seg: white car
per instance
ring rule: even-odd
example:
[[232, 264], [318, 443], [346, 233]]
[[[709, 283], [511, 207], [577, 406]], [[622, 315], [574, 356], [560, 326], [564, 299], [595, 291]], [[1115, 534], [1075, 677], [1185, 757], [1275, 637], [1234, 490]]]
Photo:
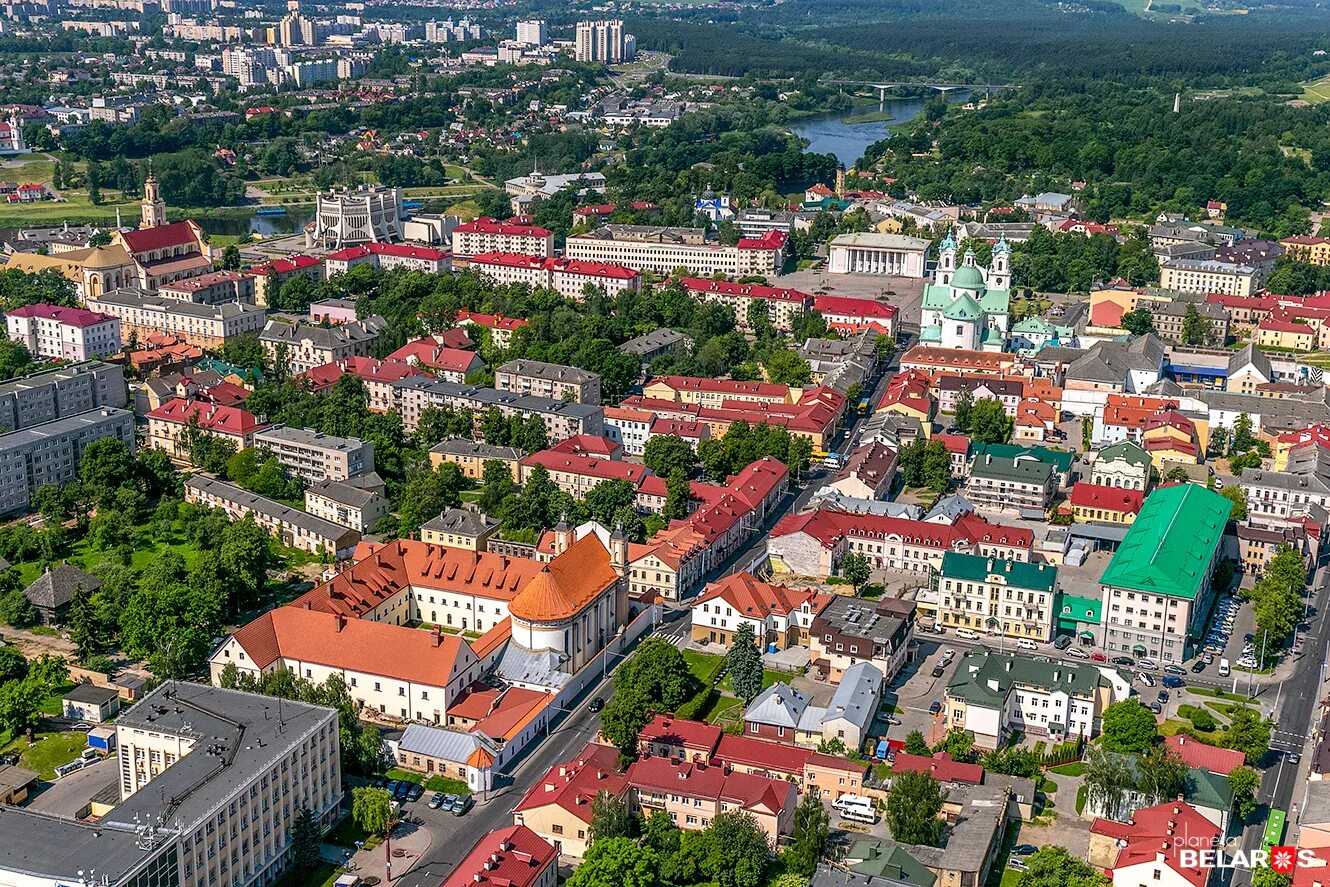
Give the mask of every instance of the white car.
[[1082, 660], [1087, 660], [1091, 657], [1088, 653], [1081, 649], [1077, 648], [1070, 648], [1065, 651], [1065, 655], [1070, 658]]

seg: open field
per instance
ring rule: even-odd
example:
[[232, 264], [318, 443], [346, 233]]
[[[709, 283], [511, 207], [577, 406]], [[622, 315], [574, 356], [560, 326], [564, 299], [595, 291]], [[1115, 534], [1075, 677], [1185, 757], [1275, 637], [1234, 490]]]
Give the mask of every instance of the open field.
[[1302, 84], [1303, 88], [1301, 98], [1310, 103], [1318, 103], [1330, 101], [1330, 76], [1316, 81]]

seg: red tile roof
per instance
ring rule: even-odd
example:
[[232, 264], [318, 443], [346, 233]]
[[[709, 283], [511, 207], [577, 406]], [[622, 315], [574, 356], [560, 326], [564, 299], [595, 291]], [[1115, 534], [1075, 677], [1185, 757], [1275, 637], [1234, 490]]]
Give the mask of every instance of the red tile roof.
[[475, 352], [445, 346], [432, 337], [425, 337], [407, 343], [387, 356], [384, 362], [423, 366], [433, 369], [466, 374], [484, 367], [484, 363]]
[[180, 424], [188, 424], [195, 420], [200, 429], [220, 433], [235, 435], [246, 435], [269, 427], [269, 423], [263, 422], [246, 410], [239, 407], [221, 405], [195, 400], [186, 400], [176, 398], [148, 413], [147, 418]]
[[1213, 773], [1226, 776], [1236, 768], [1245, 765], [1245, 755], [1239, 751], [1212, 746], [1182, 735], [1164, 738], [1164, 745], [1177, 754], [1189, 767], [1206, 770]]
[[807, 293], [791, 289], [754, 284], [744, 284], [713, 280], [709, 278], [679, 277], [679, 281], [684, 288], [695, 293], [714, 293], [730, 296], [812, 304], [813, 297]]
[[151, 228], [122, 232], [124, 243], [133, 254], [198, 242], [198, 227], [191, 221], [182, 221]]
[[852, 317], [864, 321], [875, 319], [893, 320], [899, 312], [898, 307], [871, 299], [819, 295], [814, 297], [813, 308], [824, 315]]
[[514, 620], [545, 623], [560, 622], [570, 619], [617, 582], [619, 578], [610, 563], [609, 553], [595, 534], [589, 534], [575, 542], [565, 551], [557, 556], [523, 586], [522, 590], [509, 602], [509, 612]]
[[[481, 733], [497, 741], [506, 742], [514, 738], [549, 705], [553, 697], [550, 693], [513, 686], [504, 690], [489, 712], [485, 714], [470, 732]], [[452, 708], [448, 714], [453, 714]]]
[[740, 249], [769, 250], [773, 251], [783, 249], [789, 239], [786, 232], [776, 229], [770, 229], [757, 238], [740, 238], [736, 246]]
[[657, 714], [638, 734], [638, 743], [653, 742], [684, 749], [688, 753], [699, 753], [704, 761], [711, 758], [724, 733], [721, 728], [703, 722], [674, 718], [666, 714]]
[[813, 536], [825, 545], [834, 545], [843, 537], [884, 539], [899, 538], [909, 543], [944, 550], [959, 544], [972, 545], [980, 542], [1027, 549], [1033, 544], [1033, 532], [1028, 529], [991, 524], [974, 514], [964, 515], [951, 525], [929, 523], [902, 518], [879, 515], [853, 514], [824, 509], [820, 509], [796, 515], [787, 515], [776, 524], [770, 535], [775, 538], [800, 532]]
[[700, 393], [719, 394], [741, 398], [745, 396], [784, 399], [789, 396], [790, 390], [788, 385], [756, 381], [743, 381], [684, 376], [662, 376], [652, 380], [651, 385], [662, 384], [677, 392], [692, 391]]
[[441, 887], [470, 887], [488, 884], [498, 887], [534, 887], [548, 867], [557, 864], [558, 851], [532, 830], [522, 825], [512, 825], [489, 833], [483, 836], [443, 882]]
[[325, 264], [322, 259], [306, 255], [296, 255], [290, 257], [278, 259], [271, 262], [250, 267], [247, 272], [252, 275], [264, 276], [271, 271], [279, 276], [302, 270]]
[[541, 465], [551, 472], [561, 472], [590, 477], [600, 480], [611, 480], [620, 479], [629, 481], [636, 488], [646, 475], [647, 469], [643, 466], [637, 464], [610, 460], [587, 455], [568, 453], [550, 449], [531, 454], [522, 460], [522, 465], [532, 467]]
[[458, 311], [455, 322], [459, 324], [470, 323], [492, 329], [508, 330], [510, 331], [529, 324], [525, 319], [505, 317], [501, 315], [487, 314], [464, 311]]
[[8, 312], [9, 316], [29, 318], [38, 318], [50, 320], [69, 326], [83, 328], [116, 321], [117, 317], [84, 309], [44, 304], [30, 304]]
[[589, 455], [612, 459], [622, 454], [622, 445], [604, 437], [587, 434], [582, 434], [566, 438], [546, 450], [552, 452], [582, 455]]
[[926, 773], [938, 781], [977, 785], [983, 783], [984, 769], [981, 765], [956, 762], [947, 752], [940, 752], [928, 757], [898, 752], [893, 760], [891, 769], [893, 773], [913, 772], [918, 773]]
[[706, 586], [702, 594], [693, 600], [693, 608], [717, 599], [724, 600], [740, 617], [761, 618], [768, 614], [786, 615], [798, 611], [807, 603], [815, 614], [820, 613], [832, 600], [834, 596], [811, 589], [800, 589], [763, 582], [747, 572], [738, 572]]
[[951, 434], [939, 433], [934, 435], [931, 439], [941, 441], [949, 452], [964, 455], [968, 455], [971, 443], [968, 437], [958, 434]]
[[351, 357], [313, 368], [297, 377], [308, 381], [311, 391], [320, 391], [330, 387], [344, 374], [350, 374], [366, 380], [375, 380], [387, 383], [421, 374], [421, 369], [399, 362], [381, 361], [366, 357]]
[[1104, 509], [1131, 514], [1138, 514], [1144, 501], [1144, 492], [1139, 490], [1131, 490], [1079, 482], [1071, 488], [1071, 504], [1075, 506]]
[[513, 810], [514, 814], [555, 804], [588, 824], [592, 818], [592, 803], [599, 792], [604, 791], [621, 798], [628, 788], [628, 780], [617, 771], [618, 749], [589, 742], [572, 761], [552, 766], [538, 782], [530, 788]]
[[[1137, 810], [1130, 825], [1097, 819], [1092, 823], [1091, 832], [1116, 839], [1120, 847], [1114, 870], [1136, 865], [1161, 862], [1195, 887], [1204, 887], [1210, 876], [1210, 865], [1183, 867], [1178, 850], [1183, 849], [1214, 849], [1220, 836], [1220, 830], [1193, 807], [1180, 800]], [[1207, 854], [1196, 854], [1196, 862], [1204, 862]]]
[[629, 784], [635, 788], [661, 791], [686, 797], [723, 801], [740, 805], [745, 809], [777, 814], [796, 801], [795, 785], [785, 780], [731, 771], [722, 766], [709, 766], [703, 763], [679, 762], [663, 757], [645, 757], [632, 764], [626, 774]]
[[553, 233], [547, 229], [532, 225], [510, 224], [506, 222], [500, 222], [488, 217], [480, 217], [473, 221], [458, 226], [454, 231], [465, 233], [499, 234], [509, 236], [548, 237]]

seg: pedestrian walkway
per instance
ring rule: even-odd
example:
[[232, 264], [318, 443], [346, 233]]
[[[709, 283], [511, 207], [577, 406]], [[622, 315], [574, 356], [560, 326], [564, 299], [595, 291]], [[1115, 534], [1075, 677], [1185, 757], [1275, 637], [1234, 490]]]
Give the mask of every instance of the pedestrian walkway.
[[[401, 823], [393, 828], [391, 840], [369, 850], [360, 850], [354, 853], [346, 864], [347, 871], [363, 879], [373, 877], [378, 878], [380, 883], [387, 884], [405, 875], [419, 859], [423, 857], [430, 847], [432, 840], [429, 830], [422, 825], [411, 823]], [[322, 856], [330, 861], [341, 862], [344, 852], [342, 848], [324, 844]], [[327, 855], [330, 848], [335, 856]], [[391, 861], [391, 875], [388, 869]]]

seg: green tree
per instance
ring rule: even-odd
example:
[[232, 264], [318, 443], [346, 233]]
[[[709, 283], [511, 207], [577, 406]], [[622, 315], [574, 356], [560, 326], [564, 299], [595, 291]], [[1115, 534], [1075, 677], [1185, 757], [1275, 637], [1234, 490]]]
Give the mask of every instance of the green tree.
[[1257, 711], [1249, 707], [1238, 705], [1229, 711], [1229, 724], [1222, 733], [1220, 739], [1220, 746], [1243, 752], [1248, 765], [1254, 765], [1268, 751], [1271, 733], [1274, 726], [1271, 720], [1262, 718]]
[[229, 244], [222, 250], [221, 267], [225, 270], [238, 270], [243, 262], [239, 248], [236, 244]]
[[28, 664], [26, 659], [18, 648], [11, 646], [0, 646], [0, 684], [23, 679], [28, 674]]
[[36, 609], [21, 588], [12, 588], [0, 594], [0, 622], [16, 628], [25, 628], [36, 624], [40, 618]]
[[676, 470], [666, 477], [667, 498], [661, 515], [667, 520], [682, 520], [688, 516], [693, 501], [691, 484], [686, 474], [681, 470]]
[[1159, 745], [1151, 748], [1138, 757], [1136, 765], [1137, 782], [1136, 787], [1146, 800], [1146, 807], [1177, 796], [1183, 787], [1189, 768], [1178, 756], [1165, 746]]
[[0, 684], [0, 730], [8, 731], [12, 735], [18, 735], [30, 726], [34, 726], [41, 716], [40, 709], [48, 693], [48, 689], [30, 675], [22, 680], [10, 681]]
[[663, 857], [671, 855], [678, 852], [681, 844], [681, 832], [664, 810], [654, 810], [643, 823], [641, 840], [643, 845], [654, 850]]
[[968, 387], [962, 387], [956, 402], [954, 414], [954, 423], [962, 433], [969, 433], [974, 404], [973, 394]]
[[746, 620], [741, 622], [734, 634], [730, 648], [727, 652], [726, 659], [730, 684], [736, 695], [747, 705], [762, 691], [763, 671], [761, 654], [756, 643], [752, 624]]
[[1014, 423], [1012, 418], [1008, 416], [1002, 403], [993, 398], [982, 398], [974, 404], [970, 420], [970, 436], [976, 443], [1003, 444], [1010, 440]]
[[1122, 328], [1135, 335], [1144, 335], [1154, 331], [1153, 316], [1149, 311], [1143, 308], [1139, 308], [1125, 313], [1121, 316], [1120, 324]]
[[480, 494], [477, 505], [480, 510], [487, 514], [495, 514], [506, 500], [517, 493], [517, 486], [512, 477], [512, 469], [504, 462], [497, 460], [488, 460], [483, 464]]
[[1085, 762], [1084, 783], [1087, 790], [1086, 805], [1100, 815], [1110, 818], [1118, 818], [1121, 814], [1129, 793], [1134, 787], [1134, 774], [1126, 760], [1120, 755], [1108, 752], [1099, 746], [1092, 746], [1087, 754]]
[[292, 821], [291, 834], [292, 860], [291, 864], [296, 872], [310, 872], [319, 861], [322, 832], [316, 819], [307, 806], [302, 805]]
[[772, 856], [766, 836], [751, 814], [736, 810], [718, 814], [702, 835], [700, 869], [720, 887], [760, 887]]
[[1026, 859], [1028, 869], [1020, 875], [1016, 882], [1017, 887], [1109, 887], [1111, 882], [1106, 876], [1083, 860], [1071, 855], [1065, 848], [1055, 845], [1046, 845]]
[[94, 602], [92, 593], [79, 586], [71, 599], [68, 621], [71, 641], [75, 644], [77, 662], [84, 663], [104, 650], [106, 641], [100, 613]]
[[1287, 874], [1281, 874], [1268, 867], [1264, 867], [1253, 870], [1251, 883], [1253, 887], [1292, 887], [1292, 876]]
[[595, 795], [592, 806], [592, 818], [589, 828], [589, 841], [592, 845], [599, 841], [617, 838], [632, 838], [635, 830], [635, 820], [626, 800], [607, 791], [602, 790]]
[[84, 449], [79, 466], [79, 478], [82, 485], [92, 499], [101, 506], [112, 502], [116, 493], [125, 482], [134, 477], [134, 460], [127, 446], [120, 440], [113, 438], [104, 438], [93, 442]]
[[692, 673], [680, 650], [661, 637], [649, 637], [640, 644], [637, 651], [619, 667], [614, 679], [616, 689], [638, 689], [667, 710], [675, 710], [694, 695], [700, 688], [700, 683]]
[[924, 485], [933, 492], [938, 494], [945, 493], [950, 486], [952, 478], [952, 463], [951, 456], [945, 445], [940, 440], [930, 440], [924, 447], [921, 467]]
[[643, 464], [656, 475], [667, 478], [677, 471], [683, 471], [687, 476], [697, 467], [697, 455], [689, 443], [677, 435], [664, 434], [651, 437], [644, 450]]
[[1201, 315], [1195, 304], [1188, 304], [1185, 311], [1182, 326], [1182, 339], [1185, 344], [1193, 346], [1200, 346], [1208, 343], [1212, 335], [1212, 326], [1210, 321]]
[[871, 575], [871, 567], [866, 556], [858, 552], [852, 552], [845, 555], [841, 563], [841, 576], [847, 581], [858, 591], [867, 583]]
[[769, 355], [764, 363], [767, 378], [771, 383], [788, 385], [792, 387], [803, 387], [811, 382], [812, 375], [809, 363], [790, 350], [778, 350]]
[[600, 713], [601, 724], [600, 731], [604, 738], [617, 747], [625, 758], [631, 760], [637, 756], [637, 738], [642, 729], [649, 723], [660, 706], [647, 692], [635, 686], [627, 686], [622, 688], [616, 688], [615, 694]]
[[934, 753], [948, 753], [953, 760], [963, 762], [972, 762], [975, 756], [974, 738], [968, 731], [958, 728], [951, 728], [944, 737], [933, 749]]
[[1241, 766], [1233, 769], [1228, 775], [1230, 786], [1232, 790], [1236, 809], [1240, 818], [1245, 821], [1255, 810], [1257, 806], [1256, 793], [1259, 787], [1260, 776], [1253, 768]]
[[1107, 751], [1113, 752], [1141, 754], [1150, 749], [1158, 741], [1158, 728], [1152, 713], [1136, 699], [1122, 701], [1109, 706], [1103, 713], [1101, 745]]
[[366, 787], [352, 788], [352, 819], [363, 831], [371, 835], [386, 835], [392, 821], [391, 796], [385, 788]]
[[1248, 513], [1248, 499], [1246, 489], [1237, 484], [1230, 484], [1219, 491], [1221, 495], [1230, 500], [1233, 504], [1230, 516], [1234, 520], [1240, 522], [1245, 521]]
[[829, 818], [822, 800], [811, 793], [806, 793], [795, 811], [792, 838], [792, 842], [784, 854], [787, 869], [792, 872], [810, 878], [827, 849], [829, 837]]
[[597, 841], [590, 846], [582, 862], [566, 882], [567, 887], [655, 887], [659, 884], [660, 858], [654, 850], [644, 847], [624, 836]]
[[892, 836], [896, 841], [908, 844], [935, 845], [941, 835], [944, 823], [938, 816], [947, 796], [939, 782], [926, 773], [906, 772], [894, 776], [886, 801], [886, 820]]
[[907, 736], [904, 743], [904, 749], [906, 753], [913, 755], [926, 757], [931, 756], [932, 751], [921, 731], [917, 730], [913, 730]]

